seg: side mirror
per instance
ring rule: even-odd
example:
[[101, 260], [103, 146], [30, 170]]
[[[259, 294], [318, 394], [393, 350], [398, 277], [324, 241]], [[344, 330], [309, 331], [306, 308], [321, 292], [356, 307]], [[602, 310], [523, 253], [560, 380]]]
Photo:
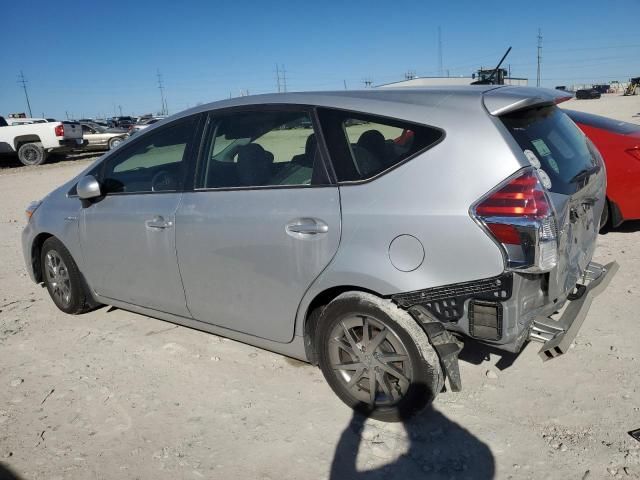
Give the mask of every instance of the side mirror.
[[81, 178], [78, 183], [76, 188], [77, 192], [79, 198], [85, 200], [96, 198], [102, 195], [99, 183], [95, 177], [91, 175], [88, 175]]

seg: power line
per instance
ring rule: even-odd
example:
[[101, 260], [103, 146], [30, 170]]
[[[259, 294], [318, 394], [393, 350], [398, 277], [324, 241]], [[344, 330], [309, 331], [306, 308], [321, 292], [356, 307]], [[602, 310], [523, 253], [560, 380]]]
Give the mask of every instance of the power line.
[[21, 69], [20, 74], [20, 76], [17, 83], [22, 84], [28, 108], [30, 118], [31, 117], [33, 117], [29, 98], [26, 85], [27, 81], [24, 76], [24, 75]]
[[168, 109], [165, 96], [164, 93], [164, 88], [162, 76], [159, 69], [157, 71], [158, 85], [161, 95], [161, 115], [168, 115]]
[[538, 42], [537, 47], [537, 69], [536, 86], [540, 88], [541, 70], [541, 60], [542, 40], [541, 29], [539, 28], [538, 30], [538, 34], [537, 38]]

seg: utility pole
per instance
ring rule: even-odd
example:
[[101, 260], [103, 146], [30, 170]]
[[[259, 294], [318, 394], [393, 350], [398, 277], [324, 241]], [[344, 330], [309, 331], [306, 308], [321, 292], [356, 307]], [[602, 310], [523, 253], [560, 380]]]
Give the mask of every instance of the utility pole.
[[123, 116], [122, 111], [122, 106], [120, 105], [118, 105], [119, 110], [121, 118]]
[[536, 86], [540, 88], [541, 78], [541, 62], [542, 40], [543, 38], [541, 34], [541, 30], [539, 27], [538, 31], [537, 42], [538, 40], [537, 47], [537, 73]]
[[371, 78], [366, 78], [363, 81], [364, 86], [365, 84], [365, 88], [371, 88], [373, 82]]
[[411, 80], [417, 77], [415, 71], [410, 70], [406, 72], [405, 73], [405, 80]]
[[29, 117], [33, 117], [31, 109], [30, 102], [28, 94], [26, 85], [27, 81], [24, 76], [22, 69], [20, 72], [20, 76], [17, 83], [21, 84], [24, 91], [25, 96], [29, 112]]
[[168, 110], [166, 100], [164, 93], [164, 88], [162, 76], [159, 69], [157, 71], [158, 85], [161, 95], [161, 115], [168, 115]]
[[443, 58], [442, 45], [441, 28], [442, 27], [438, 26], [438, 50], [439, 72], [439, 76], [442, 77], [444, 73], [443, 68]]
[[278, 93], [281, 93], [281, 87], [280, 76], [279, 67], [277, 63], [276, 64], [276, 69], [277, 85], [277, 89]]
[[344, 89], [347, 90], [347, 85], [346, 80], [347, 79], [343, 80]]

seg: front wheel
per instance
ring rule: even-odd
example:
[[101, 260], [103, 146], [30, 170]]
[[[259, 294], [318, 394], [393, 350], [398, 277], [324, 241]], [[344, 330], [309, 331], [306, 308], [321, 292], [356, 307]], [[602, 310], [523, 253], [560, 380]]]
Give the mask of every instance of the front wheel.
[[86, 287], [77, 265], [64, 245], [56, 237], [51, 237], [44, 242], [41, 252], [41, 266], [44, 282], [53, 301], [60, 310], [69, 314], [77, 314], [87, 312], [91, 307], [92, 301]]
[[400, 421], [409, 418], [430, 404], [442, 388], [444, 379], [438, 358], [425, 333], [411, 316], [388, 301], [367, 293], [351, 292], [339, 296], [324, 309], [319, 320], [316, 345], [319, 355], [319, 365], [325, 378], [338, 397], [350, 407], [366, 416], [385, 421]]
[[121, 144], [124, 140], [123, 138], [119, 137], [115, 137], [111, 139], [110, 139], [108, 143], [109, 150], [111, 150], [115, 148]]

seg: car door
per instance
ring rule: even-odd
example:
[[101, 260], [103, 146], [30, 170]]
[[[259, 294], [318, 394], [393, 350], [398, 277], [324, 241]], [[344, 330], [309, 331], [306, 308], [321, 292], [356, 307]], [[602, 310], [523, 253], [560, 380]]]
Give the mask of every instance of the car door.
[[83, 124], [81, 125], [82, 129], [83, 137], [88, 142], [88, 146], [96, 146], [99, 142], [99, 137], [94, 129], [87, 125]]
[[263, 108], [246, 111], [240, 110], [220, 114], [210, 113], [193, 191], [185, 193], [176, 217], [178, 256], [189, 309], [195, 319], [278, 342], [292, 341], [297, 309], [303, 294], [336, 254], [340, 236], [340, 211], [338, 188], [329, 179], [324, 158], [313, 130], [304, 127], [311, 124], [311, 111], [303, 108]]
[[80, 224], [81, 245], [89, 283], [99, 295], [133, 304], [179, 315], [189, 316], [177, 263], [175, 243], [175, 214], [181, 199], [183, 187], [197, 136], [198, 116], [178, 120], [136, 140], [108, 157], [100, 166], [97, 174], [104, 196], [82, 209]]

